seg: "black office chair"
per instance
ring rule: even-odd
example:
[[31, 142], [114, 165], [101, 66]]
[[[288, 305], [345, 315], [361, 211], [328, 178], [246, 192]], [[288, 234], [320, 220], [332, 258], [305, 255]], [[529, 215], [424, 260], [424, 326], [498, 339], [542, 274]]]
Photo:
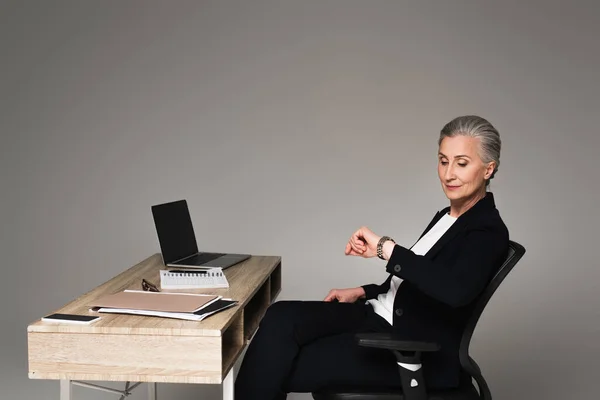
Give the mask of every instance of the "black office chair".
[[[525, 253], [525, 247], [513, 241], [509, 241], [508, 257], [478, 299], [471, 316], [465, 327], [459, 349], [459, 358], [463, 371], [470, 379], [457, 388], [442, 390], [431, 390], [428, 394], [423, 378], [422, 367], [414, 371], [409, 367], [421, 365], [421, 352], [438, 351], [440, 346], [435, 343], [396, 340], [392, 334], [366, 333], [356, 335], [357, 344], [361, 346], [388, 349], [394, 353], [398, 362], [406, 366], [399, 366], [402, 390], [388, 390], [384, 389], [377, 391], [372, 388], [329, 388], [311, 394], [315, 400], [492, 400], [491, 393], [478, 365], [469, 355], [469, 346], [476, 325], [489, 300], [503, 280]], [[473, 378], [477, 384], [478, 391], [473, 384]]]

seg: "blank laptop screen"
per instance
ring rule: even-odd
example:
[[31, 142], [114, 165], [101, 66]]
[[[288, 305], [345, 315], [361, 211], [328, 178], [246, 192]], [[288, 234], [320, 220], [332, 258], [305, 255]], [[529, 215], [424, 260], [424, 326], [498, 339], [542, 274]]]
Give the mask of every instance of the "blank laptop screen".
[[180, 200], [178, 201], [152, 206], [152, 211], [162, 254], [165, 264], [196, 254], [198, 251], [195, 235], [186, 200]]

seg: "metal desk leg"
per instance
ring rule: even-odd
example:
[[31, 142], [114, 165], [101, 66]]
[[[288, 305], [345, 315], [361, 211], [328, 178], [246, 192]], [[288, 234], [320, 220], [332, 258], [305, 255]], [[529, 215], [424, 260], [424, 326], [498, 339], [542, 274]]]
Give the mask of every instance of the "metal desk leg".
[[157, 383], [155, 382], [149, 382], [148, 385], [148, 400], [156, 400], [157, 398]]
[[71, 380], [65, 379], [61, 380], [60, 381], [60, 400], [72, 400], [73, 396], [72, 395], [72, 389]]
[[222, 385], [223, 395], [223, 400], [234, 400], [234, 368], [231, 368], [229, 372], [223, 381]]

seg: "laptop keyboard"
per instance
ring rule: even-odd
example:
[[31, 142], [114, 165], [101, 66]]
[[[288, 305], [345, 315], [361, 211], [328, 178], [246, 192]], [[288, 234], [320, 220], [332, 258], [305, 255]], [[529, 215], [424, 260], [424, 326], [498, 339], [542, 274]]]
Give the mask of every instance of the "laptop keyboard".
[[201, 253], [181, 261], [185, 261], [187, 263], [193, 263], [197, 265], [199, 265], [223, 256], [226, 254], [218, 253]]

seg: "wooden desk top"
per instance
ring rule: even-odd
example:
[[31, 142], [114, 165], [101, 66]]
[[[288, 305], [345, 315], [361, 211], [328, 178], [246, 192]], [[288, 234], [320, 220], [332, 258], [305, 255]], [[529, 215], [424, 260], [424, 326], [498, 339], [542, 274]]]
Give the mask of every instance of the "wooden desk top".
[[63, 379], [142, 382], [221, 383], [243, 350], [267, 309], [281, 290], [281, 258], [274, 256], [255, 256], [224, 271], [230, 285], [229, 289], [217, 289], [179, 290], [185, 292], [216, 294], [237, 300], [240, 304], [209, 317], [202, 321], [190, 321], [156, 317], [124, 314], [92, 313], [89, 309], [94, 300], [102, 296], [128, 289], [141, 289], [141, 281], [143, 277], [159, 286], [159, 270], [165, 268], [160, 254], [155, 254], [56, 311], [60, 313], [93, 314], [102, 316], [100, 320], [90, 325], [59, 324], [37, 321], [28, 326], [29, 377], [35, 379]]
[[[281, 262], [281, 256], [253, 256], [248, 260], [224, 270], [230, 285], [229, 289], [163, 290], [167, 292], [182, 292], [216, 294], [239, 301], [239, 305], [211, 316], [200, 322], [154, 317], [89, 312], [90, 304], [99, 297], [127, 289], [141, 290], [142, 277], [159, 286], [159, 270], [165, 268], [160, 254], [155, 254], [59, 309], [53, 312], [62, 313], [100, 315], [102, 319], [90, 325], [76, 325], [49, 323], [39, 320], [28, 326], [28, 332], [65, 333], [91, 333], [180, 336], [221, 336], [234, 319], [233, 317], [245, 306]], [[277, 293], [272, 293], [271, 297], [276, 297]]]

